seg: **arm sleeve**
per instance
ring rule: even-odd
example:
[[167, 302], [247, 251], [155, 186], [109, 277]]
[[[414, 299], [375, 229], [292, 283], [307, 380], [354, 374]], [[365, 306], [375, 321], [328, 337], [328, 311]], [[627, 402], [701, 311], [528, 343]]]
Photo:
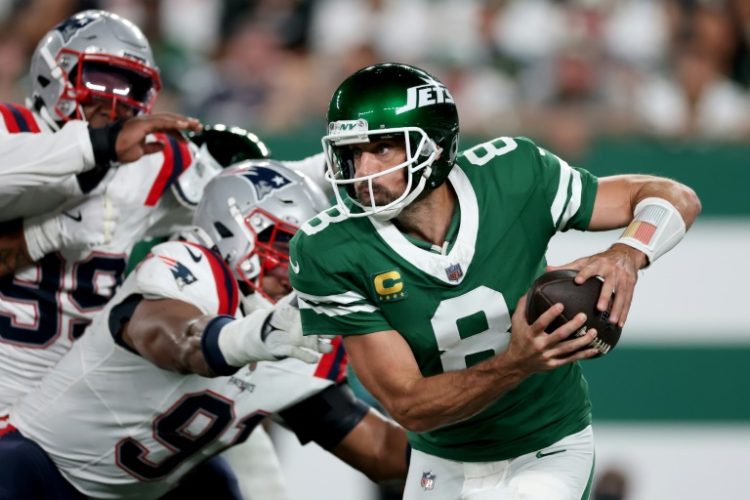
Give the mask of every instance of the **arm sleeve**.
[[94, 167], [94, 157], [86, 121], [69, 121], [60, 131], [53, 134], [20, 133], [0, 135], [0, 142], [0, 199], [18, 195], [24, 188], [59, 182], [68, 177], [85, 171]]
[[369, 407], [364, 403], [356, 398], [348, 386], [341, 384], [331, 386], [279, 413], [285, 424], [295, 433], [302, 444], [314, 441], [325, 449], [329, 450], [337, 446], [359, 423], [369, 411]]

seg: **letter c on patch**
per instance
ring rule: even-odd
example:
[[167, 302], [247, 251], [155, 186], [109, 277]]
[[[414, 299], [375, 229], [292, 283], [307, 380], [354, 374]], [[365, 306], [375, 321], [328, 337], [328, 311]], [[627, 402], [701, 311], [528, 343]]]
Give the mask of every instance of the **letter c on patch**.
[[400, 292], [403, 288], [403, 283], [400, 281], [401, 277], [399, 271], [390, 271], [388, 272], [379, 274], [374, 279], [374, 283], [376, 291], [379, 295], [388, 295]]

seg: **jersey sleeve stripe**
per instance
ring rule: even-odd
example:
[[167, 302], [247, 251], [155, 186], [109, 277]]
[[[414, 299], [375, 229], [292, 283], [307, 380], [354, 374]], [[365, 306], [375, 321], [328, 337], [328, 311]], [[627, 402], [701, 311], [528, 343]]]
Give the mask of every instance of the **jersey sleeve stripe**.
[[560, 169], [560, 177], [558, 185], [558, 189], [551, 208], [551, 216], [556, 229], [561, 229], [565, 227], [569, 221], [577, 212], [580, 207], [581, 201], [582, 183], [580, 173], [572, 168], [563, 160], [558, 158]]
[[366, 297], [353, 291], [349, 291], [344, 293], [324, 296], [319, 296], [298, 291], [297, 292], [298, 296], [310, 303], [321, 304], [334, 304], [345, 305], [360, 301], [364, 301]]
[[379, 309], [372, 305], [363, 303], [358, 305], [340, 306], [321, 304], [316, 304], [298, 296], [298, 299], [300, 309], [310, 309], [319, 314], [323, 314], [330, 317], [343, 316], [349, 314], [360, 312], [371, 313], [375, 312]]
[[178, 176], [183, 172], [191, 165], [192, 161], [192, 156], [189, 149], [187, 141], [183, 141], [172, 138], [175, 142], [180, 154], [181, 165]]
[[17, 133], [21, 131], [15, 115], [10, 107], [8, 103], [0, 103], [0, 113], [6, 126], [6, 128], [9, 133]]
[[166, 184], [165, 189], [172, 185], [182, 173], [189, 163], [189, 155], [187, 155], [187, 146], [181, 141], [167, 134], [167, 140], [172, 150], [173, 168], [172, 168]]
[[235, 315], [239, 302], [239, 291], [237, 283], [230, 270], [217, 254], [212, 251], [201, 246], [186, 242], [184, 243], [200, 250], [207, 259], [211, 268], [216, 284], [219, 305], [217, 314], [230, 315]]
[[17, 120], [18, 125], [22, 132], [40, 133], [39, 127], [33, 115], [29, 109], [10, 103], [9, 106]]
[[162, 152], [163, 156], [163, 162], [158, 175], [149, 193], [145, 202], [145, 206], [155, 206], [161, 196], [166, 188], [167, 182], [174, 168], [173, 153], [171, 146], [167, 138], [166, 134], [155, 134], [156, 139], [164, 143], [164, 148]]
[[332, 342], [333, 350], [329, 353], [323, 355], [318, 364], [314, 373], [314, 376], [327, 379], [336, 382], [341, 382], [345, 378], [347, 359], [346, 354], [341, 337], [335, 337]]
[[557, 191], [551, 207], [551, 215], [553, 223], [557, 229], [558, 223], [567, 202], [569, 181], [571, 174], [571, 169], [559, 159], [560, 173]]
[[561, 218], [556, 227], [562, 229], [567, 226], [571, 218], [575, 216], [581, 206], [582, 196], [582, 182], [580, 173], [573, 169], [571, 169], [570, 196], [566, 209], [562, 213]]
[[164, 159], [158, 175], [149, 193], [145, 202], [145, 206], [155, 206], [165, 190], [175, 183], [177, 179], [181, 174], [191, 163], [191, 156], [187, 144], [167, 134], [155, 134], [156, 139], [164, 143], [163, 155]]

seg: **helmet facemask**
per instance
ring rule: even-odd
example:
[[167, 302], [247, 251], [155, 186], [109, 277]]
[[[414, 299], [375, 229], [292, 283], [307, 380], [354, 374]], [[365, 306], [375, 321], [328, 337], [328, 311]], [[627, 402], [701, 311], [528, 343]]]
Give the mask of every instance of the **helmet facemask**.
[[87, 104], [98, 101], [106, 102], [110, 110], [110, 120], [116, 120], [118, 105], [124, 105], [134, 110], [134, 115], [150, 113], [161, 86], [159, 75], [157, 71], [135, 60], [104, 54], [85, 54], [63, 48], [57, 58], [74, 57], [76, 61], [54, 110], [57, 119], [66, 120], [71, 117], [69, 110], [70, 102], [76, 102], [75, 118], [84, 119], [82, 107]]
[[248, 251], [244, 256], [234, 259], [234, 273], [252, 290], [258, 293], [273, 304], [277, 300], [264, 289], [264, 282], [270, 275], [279, 274], [282, 282], [288, 283], [287, 275], [289, 264], [289, 242], [299, 228], [297, 226], [281, 220], [261, 208], [256, 208], [243, 216], [233, 199], [229, 199], [230, 209], [248, 242]]
[[[329, 129], [332, 133], [322, 139], [327, 165], [326, 179], [333, 185], [338, 207], [344, 213], [352, 217], [373, 216], [381, 220], [388, 220], [397, 216], [401, 211], [421, 194], [432, 171], [432, 164], [439, 157], [440, 149], [424, 130], [418, 127], [404, 127], [367, 131], [365, 120], [356, 120], [355, 131], [342, 132], [350, 122], [344, 121], [331, 123]], [[373, 174], [355, 177], [355, 165], [351, 146], [395, 138], [403, 146], [405, 154], [404, 161]], [[378, 178], [404, 170], [406, 183], [403, 191], [392, 200], [378, 206], [372, 182]], [[366, 184], [369, 201], [363, 203], [357, 195], [358, 185]], [[357, 207], [356, 212], [349, 209], [350, 204]]]

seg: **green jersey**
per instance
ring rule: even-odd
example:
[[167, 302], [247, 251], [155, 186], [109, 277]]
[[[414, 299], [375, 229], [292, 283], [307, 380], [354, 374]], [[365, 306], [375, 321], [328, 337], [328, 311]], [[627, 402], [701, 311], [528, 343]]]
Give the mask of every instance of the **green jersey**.
[[[290, 279], [299, 296], [304, 334], [358, 335], [396, 329], [409, 345], [424, 377], [469, 367], [506, 349], [510, 338], [511, 315], [519, 299], [545, 268], [547, 244], [556, 231], [588, 228], [597, 188], [597, 179], [585, 170], [576, 169], [526, 139], [503, 137], [463, 150], [448, 178], [457, 195], [458, 206], [449, 245], [437, 249], [407, 238], [391, 223], [369, 218], [344, 218], [333, 207], [305, 224], [293, 239], [290, 251]], [[508, 459], [542, 448], [587, 426], [591, 421], [587, 387], [578, 363], [529, 377], [472, 418], [428, 432], [408, 434], [412, 447], [426, 453], [458, 461], [491, 461]]]

